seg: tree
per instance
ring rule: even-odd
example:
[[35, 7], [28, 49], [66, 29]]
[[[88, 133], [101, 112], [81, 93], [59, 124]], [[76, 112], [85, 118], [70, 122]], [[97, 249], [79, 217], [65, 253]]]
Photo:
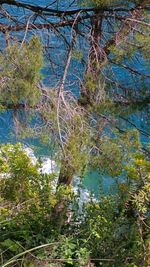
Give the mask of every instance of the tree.
[[[18, 43], [21, 42], [22, 58], [28, 50], [27, 61], [23, 63], [30, 65], [28, 71], [19, 65], [14, 69], [14, 73], [9, 74], [11, 66], [13, 64], [13, 56], [8, 52], [8, 58], [12, 63], [1, 70], [1, 104], [7, 108], [23, 109], [34, 109], [40, 113], [41, 119], [45, 121], [45, 128], [49, 131], [49, 126], [61, 148], [63, 166], [63, 177], [68, 164], [69, 173], [68, 178], [60, 177], [60, 182], [70, 183], [73, 175], [80, 167], [71, 161], [71, 154], [74, 158], [74, 153], [70, 150], [71, 146], [76, 155], [80, 155], [79, 158], [83, 156], [81, 152], [86, 145], [85, 139], [89, 143], [87, 136], [94, 134], [89, 134], [89, 129], [91, 132], [91, 124], [94, 123], [94, 128], [98, 137], [106, 125], [113, 124], [122, 131], [118, 125], [118, 118], [125, 121], [130, 125], [130, 120], [124, 118], [124, 114], [131, 114], [133, 111], [146, 108], [149, 103], [149, 89], [148, 82], [149, 76], [147, 72], [149, 39], [148, 28], [149, 5], [147, 1], [127, 1], [122, 7], [120, 1], [110, 1], [106, 2], [102, 1], [85, 2], [85, 4], [70, 3], [70, 9], [67, 5], [63, 11], [61, 8], [61, 3], [57, 2], [46, 7], [21, 3], [17, 1], [1, 1], [1, 11], [3, 19], [1, 25], [1, 31], [5, 36], [8, 47], [7, 51], [11, 51], [10, 45], [14, 42], [14, 33], [20, 31], [24, 31], [24, 37], [18, 36]], [[50, 91], [45, 88], [42, 88], [36, 77], [41, 66], [41, 56], [37, 54], [37, 49], [41, 50], [38, 43], [38, 39], [34, 52], [38, 64], [33, 66], [34, 54], [31, 58], [30, 51], [26, 48], [25, 41], [32, 32], [33, 34], [35, 30], [42, 29], [44, 33], [43, 40], [46, 44], [49, 40], [48, 28], [53, 34], [57, 44], [63, 45], [62, 57], [52, 56], [50, 45], [45, 44], [45, 54], [50, 63], [51, 67], [55, 66], [57, 73], [57, 63], [64, 71], [60, 71], [62, 77], [56, 81], [60, 83]], [[81, 57], [86, 69], [83, 71], [80, 81], [80, 98], [76, 97], [67, 92], [67, 76], [71, 62], [76, 61]], [[9, 93], [8, 82], [11, 78], [10, 75], [16, 75], [19, 67], [19, 75], [25, 74], [22, 80], [17, 79], [22, 85], [15, 85], [13, 80], [14, 89], [18, 93], [16, 98], [15, 92], [11, 90], [12, 97]], [[14, 18], [11, 8], [14, 8], [14, 12], [25, 10], [26, 14], [21, 22], [19, 22], [19, 15]], [[87, 48], [89, 52], [84, 53], [83, 49], [79, 47], [79, 40], [84, 41], [84, 38], [88, 43]], [[86, 125], [85, 138], [82, 131], [85, 127], [81, 127], [82, 121], [84, 126]], [[127, 78], [118, 77], [119, 70]], [[75, 144], [75, 134], [77, 144], [70, 146], [71, 139]], [[65, 66], [61, 63], [64, 56], [66, 57]], [[22, 64], [22, 60], [18, 58], [18, 64]], [[4, 60], [7, 64], [5, 57], [2, 57], [2, 65]], [[28, 46], [34, 46], [33, 40]], [[9, 95], [9, 100], [7, 99], [7, 90]], [[13, 50], [17, 49], [19, 54], [19, 49], [13, 47]], [[42, 16], [41, 22], [39, 23], [40, 16]], [[51, 114], [56, 118], [51, 119]], [[144, 134], [149, 135], [143, 131], [140, 131]], [[68, 32], [70, 35], [69, 39], [67, 36]], [[140, 63], [143, 68], [141, 72]], [[27, 86], [29, 82], [32, 86]], [[79, 55], [77, 50], [81, 51]], [[91, 146], [97, 146], [97, 143]], [[81, 140], [82, 135], [84, 140]]]
[[[57, 191], [69, 190], [72, 180], [76, 174], [82, 175], [85, 170], [91, 168], [108, 173], [115, 177], [119, 177], [125, 170], [124, 165], [130, 165], [133, 159], [133, 154], [137, 151], [144, 151], [147, 160], [150, 151], [145, 147], [141, 147], [139, 142], [138, 131], [147, 138], [150, 134], [144, 129], [140, 129], [130, 116], [136, 112], [142, 112], [143, 116], [148, 117], [149, 93], [149, 75], [148, 71], [149, 57], [149, 13], [150, 7], [148, 1], [115, 1], [86, 1], [79, 3], [75, 1], [68, 3], [63, 7], [63, 1], [55, 1], [44, 6], [11, 0], [12, 1], [1, 1], [1, 21], [0, 28], [2, 38], [6, 40], [0, 56], [0, 93], [0, 102], [2, 110], [11, 110], [17, 131], [21, 135], [41, 138], [49, 145], [55, 146], [57, 160], [61, 166], [58, 181]], [[116, 207], [122, 210], [126, 203], [130, 208], [123, 215], [119, 213], [121, 223], [125, 217], [128, 222], [128, 214], [133, 211], [133, 199], [138, 198], [138, 205], [142, 205], [141, 195], [148, 194], [145, 180], [143, 185], [138, 187], [132, 200], [126, 193], [124, 200], [122, 193], [123, 203]], [[66, 210], [69, 200], [69, 195], [61, 194], [53, 208], [53, 215], [58, 222]], [[138, 231], [138, 238], [143, 238], [141, 221], [134, 220], [128, 224], [133, 226], [133, 241]], [[45, 84], [41, 83], [42, 78], [40, 72], [44, 62], [48, 62], [47, 70], [51, 79]], [[60, 229], [64, 227], [66, 221], [60, 222]], [[138, 260], [144, 266], [146, 258]], [[129, 127], [136, 128], [136, 131], [129, 131]], [[100, 242], [107, 237], [106, 231]], [[139, 231], [134, 225], [135, 221], [139, 226]], [[74, 80], [74, 88], [69, 84]], [[119, 227], [113, 224], [111, 229]], [[93, 216], [89, 210], [88, 217]], [[106, 209], [110, 210], [109, 203]], [[111, 220], [115, 215], [111, 214]], [[123, 256], [122, 262], [126, 261]], [[132, 166], [131, 170], [137, 168]], [[86, 220], [83, 224], [87, 225]]]

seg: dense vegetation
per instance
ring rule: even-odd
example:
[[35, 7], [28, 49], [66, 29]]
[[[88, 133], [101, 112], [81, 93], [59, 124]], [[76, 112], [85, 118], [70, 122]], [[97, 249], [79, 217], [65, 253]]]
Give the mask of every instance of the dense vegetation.
[[[1, 156], [0, 160], [1, 166], [1, 228], [0, 232], [1, 238], [1, 252], [2, 266], [91, 266], [149, 266], [150, 254], [150, 238], [149, 231], [150, 225], [149, 210], [150, 198], [149, 200], [150, 188], [150, 163], [141, 151], [131, 153], [128, 164], [124, 164], [123, 170], [125, 173], [123, 181], [118, 183], [118, 189], [115, 195], [109, 195], [105, 196], [101, 189], [100, 199], [95, 200], [91, 197], [86, 203], [82, 203], [80, 196], [80, 190], [78, 194], [73, 193], [70, 186], [61, 185], [56, 190], [56, 177], [55, 173], [47, 175], [39, 172], [40, 162], [33, 164], [20, 144], [15, 145], [5, 145], [1, 146]], [[140, 150], [140, 145], [135, 137], [134, 141]], [[6, 265], [2, 263], [6, 261]]]
[[[150, 8], [148, 1], [105, 1], [97, 0], [80, 2], [80, 9], [72, 3], [65, 11], [59, 10], [59, 1], [51, 2], [52, 8], [12, 1], [1, 1], [1, 20], [0, 29], [6, 40], [6, 44], [0, 53], [0, 100], [1, 116], [7, 112], [11, 114], [16, 137], [20, 139], [23, 143], [7, 144], [0, 144], [0, 248], [1, 267], [10, 266], [36, 267], [61, 266], [76, 266], [93, 267], [101, 266], [150, 267], [150, 153], [148, 144], [140, 142], [143, 134], [148, 140], [149, 134], [145, 129], [141, 129], [131, 121], [129, 116], [142, 111], [146, 122], [149, 110], [149, 76], [148, 72], [149, 60], [149, 12]], [[73, 182], [77, 176], [82, 179], [89, 170], [110, 176], [114, 179], [115, 189], [105, 195], [102, 185], [99, 190], [99, 197], [95, 198], [91, 195], [88, 201], [83, 202], [81, 198], [82, 184], [78, 188], [78, 192], [73, 191]], [[42, 173], [40, 159], [33, 163], [32, 159], [28, 156], [24, 148], [23, 141], [29, 138], [35, 139], [47, 146], [52, 159], [56, 162], [58, 171], [47, 174]], [[82, 80], [79, 76], [78, 94], [72, 94], [67, 83], [67, 77], [76, 71], [70, 67], [74, 60], [77, 65], [82, 62], [85, 67], [77, 71], [82, 73]], [[63, 39], [62, 58], [55, 58], [51, 49], [51, 41], [49, 32], [44, 33], [45, 39], [31, 31], [35, 29], [53, 29], [56, 48], [59, 40], [61, 47]], [[50, 69], [50, 62], [52, 68], [56, 69], [56, 74], [59, 78], [55, 86], [45, 85], [41, 82], [44, 77], [40, 74], [44, 68]], [[23, 8], [27, 12], [25, 17], [14, 16], [10, 6]], [[79, 49], [80, 38], [88, 43]], [[24, 31], [23, 38], [21, 33], [17, 36], [17, 31]], [[65, 55], [65, 61], [64, 65], [62, 59]], [[58, 76], [58, 69], [62, 75]]]

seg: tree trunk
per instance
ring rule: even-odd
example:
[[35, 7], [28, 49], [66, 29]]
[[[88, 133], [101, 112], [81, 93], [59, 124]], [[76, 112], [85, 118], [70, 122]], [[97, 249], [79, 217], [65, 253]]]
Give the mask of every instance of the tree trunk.
[[65, 185], [69, 186], [72, 182], [74, 173], [74, 171], [73, 167], [69, 166], [68, 162], [66, 160], [62, 160], [61, 165], [60, 173], [59, 175], [58, 182], [57, 184], [59, 188], [59, 185]]
[[85, 78], [84, 83], [81, 89], [81, 95], [80, 102], [85, 105], [89, 104], [91, 105], [101, 102], [104, 96], [104, 88], [102, 79], [101, 70], [107, 59], [106, 55], [104, 51], [100, 45], [101, 37], [101, 29], [102, 25], [103, 13], [100, 11], [95, 11], [96, 17], [94, 17], [91, 21], [92, 31], [91, 29], [90, 44], [91, 48], [90, 49], [88, 59], [87, 68], [85, 74]]
[[[55, 206], [53, 212], [53, 219], [55, 222], [55, 223], [57, 230], [61, 231], [61, 229], [66, 223], [67, 219], [68, 203], [68, 199], [66, 195], [61, 195], [61, 197]], [[67, 161], [66, 160], [62, 160], [62, 163], [58, 180], [57, 185], [57, 190], [59, 193], [59, 189], [61, 185], [66, 186], [67, 186], [71, 185], [73, 178], [74, 173], [74, 169], [70, 166], [69, 166]]]

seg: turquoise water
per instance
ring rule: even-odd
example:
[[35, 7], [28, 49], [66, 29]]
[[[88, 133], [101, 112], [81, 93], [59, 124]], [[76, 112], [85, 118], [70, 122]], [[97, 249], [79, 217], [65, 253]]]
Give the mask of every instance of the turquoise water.
[[101, 194], [105, 194], [114, 193], [116, 192], [117, 184], [115, 179], [111, 177], [100, 173], [95, 171], [91, 171], [86, 174], [83, 180], [83, 185], [97, 197]]

